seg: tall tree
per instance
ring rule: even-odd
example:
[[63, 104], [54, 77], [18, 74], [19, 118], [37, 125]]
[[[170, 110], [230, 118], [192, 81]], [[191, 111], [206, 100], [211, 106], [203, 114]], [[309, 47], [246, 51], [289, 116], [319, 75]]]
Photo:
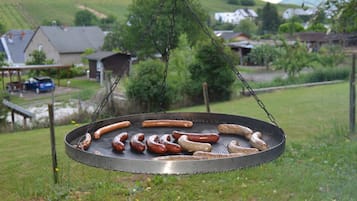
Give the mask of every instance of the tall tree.
[[76, 12], [75, 17], [75, 25], [78, 26], [87, 26], [96, 25], [98, 23], [98, 19], [97, 18], [94, 14], [87, 10], [83, 10]]
[[331, 11], [332, 16], [331, 17], [332, 27], [333, 31], [347, 33], [356, 32], [357, 30], [357, 0], [338, 0], [340, 1], [332, 0], [327, 0], [327, 1], [325, 5], [327, 6], [322, 9]]
[[[207, 18], [206, 14], [197, 0], [153, 0], [149, 1], [145, 0], [133, 0], [132, 4], [129, 7], [129, 13], [127, 22], [121, 25], [119, 29], [121, 37], [120, 49], [131, 52], [140, 57], [147, 57], [157, 53], [161, 54], [163, 61], [167, 62], [169, 57], [169, 52], [176, 47], [178, 43], [178, 39], [181, 34], [186, 33], [190, 44], [195, 44], [197, 40], [202, 38], [202, 33], [200, 29], [199, 23], [204, 23]], [[193, 11], [194, 15], [190, 12]]]
[[245, 20], [241, 20], [238, 25], [234, 28], [234, 32], [241, 32], [251, 36], [256, 34], [258, 29], [257, 25], [251, 20], [249, 19], [243, 19]]
[[277, 32], [282, 20], [278, 14], [277, 8], [275, 5], [268, 3], [266, 3], [264, 7], [262, 9], [258, 9], [259, 18], [258, 19], [260, 22], [260, 32], [263, 34], [273, 34]]
[[222, 41], [217, 41], [219, 46], [216, 46], [206, 41], [199, 45], [196, 55], [196, 59], [194, 63], [189, 66], [189, 69], [191, 78], [187, 85], [187, 90], [192, 99], [196, 103], [202, 103], [203, 98], [202, 87], [202, 83], [206, 82], [208, 84], [208, 88], [209, 100], [214, 101], [218, 101], [227, 100], [230, 98], [232, 91], [232, 86], [235, 80], [234, 74], [232, 70], [230, 65], [237, 64], [237, 60], [229, 48], [221, 49], [223, 46]]

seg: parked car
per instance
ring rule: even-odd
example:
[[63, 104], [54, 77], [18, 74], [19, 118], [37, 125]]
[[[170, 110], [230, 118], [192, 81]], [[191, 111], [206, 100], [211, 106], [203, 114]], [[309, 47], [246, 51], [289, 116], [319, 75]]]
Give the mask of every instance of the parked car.
[[55, 85], [53, 81], [50, 77], [34, 77], [29, 79], [24, 83], [25, 85], [25, 89], [28, 90], [33, 90], [38, 94], [42, 92], [51, 91], [52, 91], [55, 89]]

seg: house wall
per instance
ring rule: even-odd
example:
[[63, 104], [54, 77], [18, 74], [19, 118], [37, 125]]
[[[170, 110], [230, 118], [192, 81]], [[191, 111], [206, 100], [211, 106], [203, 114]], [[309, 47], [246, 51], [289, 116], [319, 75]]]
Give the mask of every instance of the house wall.
[[55, 64], [61, 63], [60, 60], [60, 56], [59, 54], [49, 41], [47, 37], [41, 30], [42, 29], [38, 29], [34, 34], [33, 38], [30, 40], [28, 45], [26, 49], [25, 50], [25, 61], [29, 60], [30, 58], [29, 54], [30, 55], [34, 50], [40, 50], [40, 49], [44, 52], [45, 52], [47, 59], [53, 59]]
[[81, 53], [65, 53], [60, 54], [60, 60], [59, 60], [61, 64], [66, 65], [78, 64], [82, 63], [81, 58]]

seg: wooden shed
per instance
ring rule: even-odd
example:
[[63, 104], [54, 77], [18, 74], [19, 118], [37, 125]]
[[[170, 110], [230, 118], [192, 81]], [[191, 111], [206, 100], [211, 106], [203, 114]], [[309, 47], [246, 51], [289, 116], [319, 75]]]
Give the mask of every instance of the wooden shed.
[[86, 57], [89, 61], [89, 78], [91, 79], [95, 79], [101, 83], [102, 85], [105, 75], [104, 77], [104, 72], [107, 71], [111, 71], [114, 76], [117, 76], [128, 75], [131, 64], [131, 55], [121, 53], [117, 53], [108, 51], [100, 51], [95, 53], [94, 53], [87, 56]]

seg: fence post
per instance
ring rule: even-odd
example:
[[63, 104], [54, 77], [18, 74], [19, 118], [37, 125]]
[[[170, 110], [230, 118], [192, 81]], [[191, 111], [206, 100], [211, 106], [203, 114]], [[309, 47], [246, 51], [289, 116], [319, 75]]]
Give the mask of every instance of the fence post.
[[203, 89], [204, 102], [205, 102], [207, 112], [210, 113], [209, 99], [208, 94], [208, 87], [206, 82], [205, 81], [202, 85]]
[[355, 75], [356, 69], [355, 71], [356, 59], [356, 54], [353, 54], [352, 59], [352, 67], [350, 79], [350, 112], [349, 116], [350, 116], [349, 120], [350, 132], [351, 134], [355, 133], [355, 107], [356, 107], [355, 103], [356, 99], [355, 82]]
[[55, 140], [54, 123], [54, 117], [53, 108], [53, 104], [48, 104], [49, 115], [50, 125], [50, 132], [51, 146], [52, 164], [54, 179], [54, 183], [57, 184], [58, 182], [58, 173], [57, 160], [56, 151]]

